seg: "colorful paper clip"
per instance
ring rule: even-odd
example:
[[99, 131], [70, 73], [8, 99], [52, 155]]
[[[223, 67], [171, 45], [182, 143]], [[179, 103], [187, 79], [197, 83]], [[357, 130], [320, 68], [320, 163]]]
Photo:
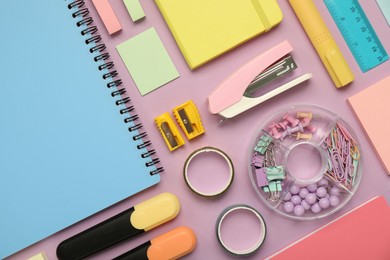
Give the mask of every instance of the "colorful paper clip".
[[155, 122], [168, 147], [170, 151], [172, 151], [180, 147], [185, 144], [184, 140], [169, 114], [169, 113], [166, 112], [155, 118]]
[[295, 69], [297, 66], [289, 53], [294, 50], [288, 41], [284, 41], [271, 49], [261, 54], [240, 68], [220, 84], [208, 97], [209, 107], [210, 114], [218, 114], [226, 118], [231, 118], [289, 89], [294, 87], [303, 82], [311, 78], [313, 74], [307, 73], [302, 75], [264, 94], [258, 97], [253, 96], [253, 92], [278, 78], [284, 76]]
[[173, 109], [173, 113], [179, 125], [182, 129], [188, 139], [189, 140], [190, 140], [204, 133], [205, 131], [203, 127], [199, 113], [195, 105], [192, 100], [189, 100]]

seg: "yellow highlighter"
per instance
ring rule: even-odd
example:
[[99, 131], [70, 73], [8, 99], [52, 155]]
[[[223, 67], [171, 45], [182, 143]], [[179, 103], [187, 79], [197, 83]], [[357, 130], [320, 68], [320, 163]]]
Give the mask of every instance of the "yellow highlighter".
[[289, 2], [312, 43], [335, 85], [338, 88], [342, 87], [350, 83], [354, 80], [354, 76], [349, 66], [328, 29], [320, 14], [314, 4], [312, 0], [289, 0]]
[[176, 217], [180, 210], [180, 204], [178, 199], [175, 195], [166, 192], [153, 197], [138, 204], [88, 229], [65, 240], [58, 245], [56, 254], [59, 260], [79, 260], [91, 255], [134, 236], [148, 231]]

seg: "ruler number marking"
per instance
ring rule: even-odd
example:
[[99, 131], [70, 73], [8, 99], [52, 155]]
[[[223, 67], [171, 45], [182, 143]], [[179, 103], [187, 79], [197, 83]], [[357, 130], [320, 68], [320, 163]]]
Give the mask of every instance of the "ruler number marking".
[[357, 0], [324, 0], [325, 4], [342, 35], [360, 67], [363, 72], [365, 72], [388, 59], [388, 56], [364, 12]]

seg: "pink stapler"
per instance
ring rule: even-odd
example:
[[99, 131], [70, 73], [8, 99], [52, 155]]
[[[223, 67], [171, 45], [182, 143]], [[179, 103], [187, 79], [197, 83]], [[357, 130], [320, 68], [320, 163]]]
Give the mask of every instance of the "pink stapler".
[[233, 73], [226, 79], [208, 96], [209, 108], [210, 113], [220, 115], [226, 119], [231, 118], [269, 99], [311, 78], [313, 74], [307, 73], [302, 75], [258, 97], [252, 95], [254, 92], [262, 87], [296, 69], [297, 66], [289, 53], [292, 52], [293, 48], [288, 41], [284, 41], [253, 59]]

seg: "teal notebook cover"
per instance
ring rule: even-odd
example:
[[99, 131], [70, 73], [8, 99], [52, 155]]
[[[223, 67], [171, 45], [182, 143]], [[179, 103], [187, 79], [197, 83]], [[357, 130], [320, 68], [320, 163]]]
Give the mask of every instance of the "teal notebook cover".
[[58, 0], [40, 1], [0, 1], [0, 47], [2, 51], [0, 67], [2, 80], [0, 94], [0, 259], [10, 255], [107, 207], [159, 182], [160, 178], [159, 174], [151, 175], [150, 172], [160, 169], [153, 165], [148, 168], [145, 164], [153, 158], [142, 158], [141, 154], [147, 152], [146, 148], [138, 149], [137, 145], [142, 144], [142, 140], [133, 141], [133, 137], [143, 132], [139, 130], [129, 132], [128, 127], [140, 122], [125, 124], [123, 121], [126, 116], [119, 113], [124, 106], [114, 104], [121, 96], [112, 97], [111, 92], [117, 88], [106, 88], [107, 83], [118, 78], [103, 80], [102, 75], [108, 73], [106, 69], [99, 71], [97, 67], [104, 61], [94, 62], [93, 58], [100, 53], [88, 51], [95, 43], [86, 45], [85, 40], [92, 35], [81, 36], [80, 32], [85, 26], [77, 27], [76, 22], [84, 18], [80, 17], [73, 18], [71, 14], [77, 11], [77, 6], [70, 11], [67, 7], [70, 1]]

